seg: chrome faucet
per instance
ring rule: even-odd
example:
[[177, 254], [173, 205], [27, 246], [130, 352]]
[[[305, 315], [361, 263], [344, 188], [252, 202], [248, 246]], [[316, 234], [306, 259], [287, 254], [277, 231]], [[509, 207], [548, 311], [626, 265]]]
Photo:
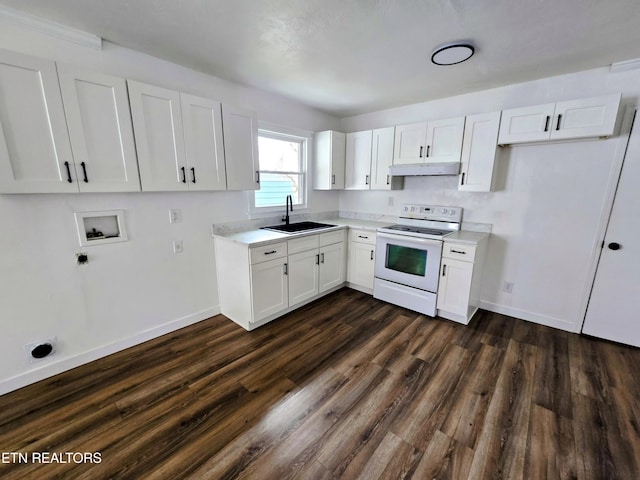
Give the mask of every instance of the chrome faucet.
[[283, 221], [285, 221], [285, 225], [289, 225], [290, 221], [289, 215], [289, 211], [293, 212], [293, 202], [292, 197], [291, 195], [287, 195], [286, 200], [286, 212], [284, 218], [283, 216]]

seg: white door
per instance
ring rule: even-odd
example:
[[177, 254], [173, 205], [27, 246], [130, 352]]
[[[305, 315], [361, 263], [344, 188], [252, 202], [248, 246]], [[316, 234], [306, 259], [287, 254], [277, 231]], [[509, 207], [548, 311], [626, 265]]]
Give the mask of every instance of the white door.
[[346, 156], [345, 179], [345, 189], [360, 190], [365, 190], [370, 188], [371, 165], [372, 139], [372, 130], [346, 134]]
[[205, 98], [180, 93], [180, 100], [184, 132], [186, 164], [188, 169], [187, 182], [189, 190], [226, 190], [226, 175], [222, 126], [221, 103]]
[[288, 284], [286, 272], [286, 257], [251, 265], [251, 280], [252, 308], [253, 312], [252, 321], [255, 323], [269, 316], [280, 312], [288, 307]]
[[551, 131], [550, 139], [565, 139], [585, 137], [608, 136], [613, 133], [621, 98], [621, 93], [599, 97], [560, 102], [556, 104], [554, 120]]
[[638, 223], [638, 213], [640, 209], [640, 192], [637, 186], [640, 175], [640, 122], [636, 113], [635, 124], [630, 138], [602, 251], [582, 331], [583, 333], [623, 343], [640, 347], [640, 257], [640, 223]]
[[319, 292], [321, 293], [344, 283], [345, 279], [345, 242], [338, 243], [326, 246], [320, 248], [319, 284]]
[[256, 190], [260, 189], [258, 170], [258, 141], [257, 120], [254, 113], [244, 109], [223, 105], [222, 110], [225, 157], [227, 180], [227, 190]]
[[113, 192], [140, 191], [140, 184], [126, 82], [123, 78], [82, 70], [72, 66], [58, 64], [58, 73], [78, 179], [79, 189], [83, 192]]
[[317, 295], [318, 293], [318, 273], [319, 253], [317, 249], [307, 251], [289, 255], [288, 260], [289, 292], [289, 305], [293, 306]]
[[516, 143], [531, 142], [549, 139], [555, 108], [555, 103], [546, 104], [507, 110], [503, 110], [499, 134], [498, 142], [503, 145]]
[[426, 145], [426, 140], [427, 122], [404, 125], [395, 127], [394, 153], [393, 164], [405, 164], [420, 163], [425, 161]]
[[461, 173], [459, 177], [459, 191], [472, 191], [487, 192], [491, 191], [494, 170], [501, 111], [489, 113], [466, 116], [461, 163]]
[[348, 282], [372, 289], [374, 284], [375, 249], [375, 245], [356, 242], [351, 242], [349, 254]]
[[440, 272], [440, 278], [437, 296], [437, 308], [457, 315], [466, 316], [468, 313], [471, 285], [474, 263], [444, 258], [443, 257]]
[[78, 192], [78, 186], [56, 70], [54, 62], [3, 50], [0, 50], [0, 193], [45, 193]]
[[372, 135], [371, 172], [370, 188], [373, 190], [391, 190], [391, 178], [389, 174], [389, 168], [393, 163], [393, 157], [394, 139], [395, 131], [394, 127], [387, 127], [373, 130]]
[[424, 162], [459, 162], [461, 154], [465, 117], [455, 118], [428, 122], [426, 141], [426, 146]]
[[187, 190], [187, 177], [181, 109], [179, 92], [155, 86], [128, 80], [130, 103], [137, 149], [142, 189], [144, 191], [172, 191]]

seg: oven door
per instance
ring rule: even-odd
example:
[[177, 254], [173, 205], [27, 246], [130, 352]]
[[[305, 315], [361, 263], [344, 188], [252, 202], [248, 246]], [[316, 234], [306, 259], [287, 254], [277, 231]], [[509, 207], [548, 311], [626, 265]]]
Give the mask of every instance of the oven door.
[[383, 233], [378, 232], [376, 242], [375, 277], [400, 284], [435, 293], [437, 290], [442, 249], [442, 241], [408, 236]]

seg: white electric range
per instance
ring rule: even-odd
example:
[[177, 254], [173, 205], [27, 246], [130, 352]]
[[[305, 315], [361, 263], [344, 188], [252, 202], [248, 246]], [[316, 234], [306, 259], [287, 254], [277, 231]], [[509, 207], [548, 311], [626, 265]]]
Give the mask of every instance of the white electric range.
[[456, 207], [404, 204], [402, 208], [398, 224], [377, 228], [374, 292], [374, 297], [431, 316], [436, 316], [436, 303], [443, 239], [448, 235], [461, 229], [462, 208]]

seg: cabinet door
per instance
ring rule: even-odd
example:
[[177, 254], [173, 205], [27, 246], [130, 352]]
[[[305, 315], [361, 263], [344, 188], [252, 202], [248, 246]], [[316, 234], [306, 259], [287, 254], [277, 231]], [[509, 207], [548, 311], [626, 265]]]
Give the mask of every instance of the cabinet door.
[[315, 134], [314, 139], [314, 143], [315, 149], [313, 161], [314, 167], [314, 189], [319, 190], [327, 190], [344, 189], [345, 159], [346, 148], [345, 143], [345, 134], [333, 131], [323, 131]]
[[58, 81], [54, 62], [7, 51], [0, 50], [0, 193], [41, 193], [74, 192], [78, 191], [72, 154]]
[[459, 177], [459, 191], [478, 191], [487, 192], [491, 191], [496, 156], [497, 142], [501, 112], [490, 113], [467, 116], [465, 123], [462, 156], [461, 173]]
[[585, 137], [609, 136], [613, 134], [620, 102], [621, 94], [614, 94], [605, 96], [571, 101], [557, 102], [555, 110], [555, 114], [550, 139], [567, 139]]
[[126, 83], [123, 78], [86, 71], [67, 65], [58, 64], [58, 72], [71, 143], [78, 176], [79, 189], [83, 192], [113, 192], [140, 191], [140, 183]]
[[180, 100], [184, 131], [186, 164], [188, 169], [187, 182], [189, 190], [226, 190], [226, 175], [222, 126], [221, 104], [213, 100], [180, 93]]
[[293, 306], [311, 298], [318, 294], [318, 271], [319, 253], [317, 249], [306, 251], [290, 255], [288, 257], [289, 295], [289, 305]]
[[374, 285], [375, 246], [375, 245], [356, 242], [350, 242], [349, 258], [348, 281], [351, 283], [372, 289]]
[[134, 129], [141, 181], [143, 191], [166, 191], [187, 190], [187, 177], [181, 109], [179, 92], [128, 80], [130, 103]]
[[334, 287], [341, 285], [345, 280], [345, 242], [320, 247], [319, 289], [319, 294]]
[[372, 135], [371, 173], [371, 183], [370, 188], [373, 190], [391, 190], [391, 178], [389, 174], [389, 168], [393, 163], [393, 154], [395, 130], [394, 127], [374, 129]]
[[370, 189], [372, 140], [372, 130], [346, 134], [346, 153], [345, 176], [345, 189], [363, 190]]
[[253, 313], [252, 318], [253, 323], [257, 322], [269, 316], [280, 312], [288, 307], [288, 284], [286, 272], [286, 265], [287, 259], [284, 257], [256, 264], [251, 266], [251, 277], [252, 309]]
[[408, 164], [424, 162], [424, 157], [426, 153], [426, 142], [427, 122], [413, 124], [403, 125], [395, 127], [394, 151], [393, 164]]
[[463, 316], [467, 316], [471, 289], [471, 285], [474, 263], [443, 258], [440, 270], [440, 278], [437, 297], [437, 308], [452, 313]]
[[258, 169], [258, 144], [257, 121], [255, 114], [249, 111], [223, 104], [222, 109], [225, 160], [227, 176], [227, 190], [256, 190], [260, 189]]
[[459, 162], [461, 154], [465, 117], [455, 118], [428, 122], [425, 155], [423, 159], [424, 162]]
[[546, 104], [507, 110], [503, 110], [499, 134], [498, 143], [503, 145], [510, 144], [546, 140], [550, 138], [551, 123], [554, 113], [555, 103]]

